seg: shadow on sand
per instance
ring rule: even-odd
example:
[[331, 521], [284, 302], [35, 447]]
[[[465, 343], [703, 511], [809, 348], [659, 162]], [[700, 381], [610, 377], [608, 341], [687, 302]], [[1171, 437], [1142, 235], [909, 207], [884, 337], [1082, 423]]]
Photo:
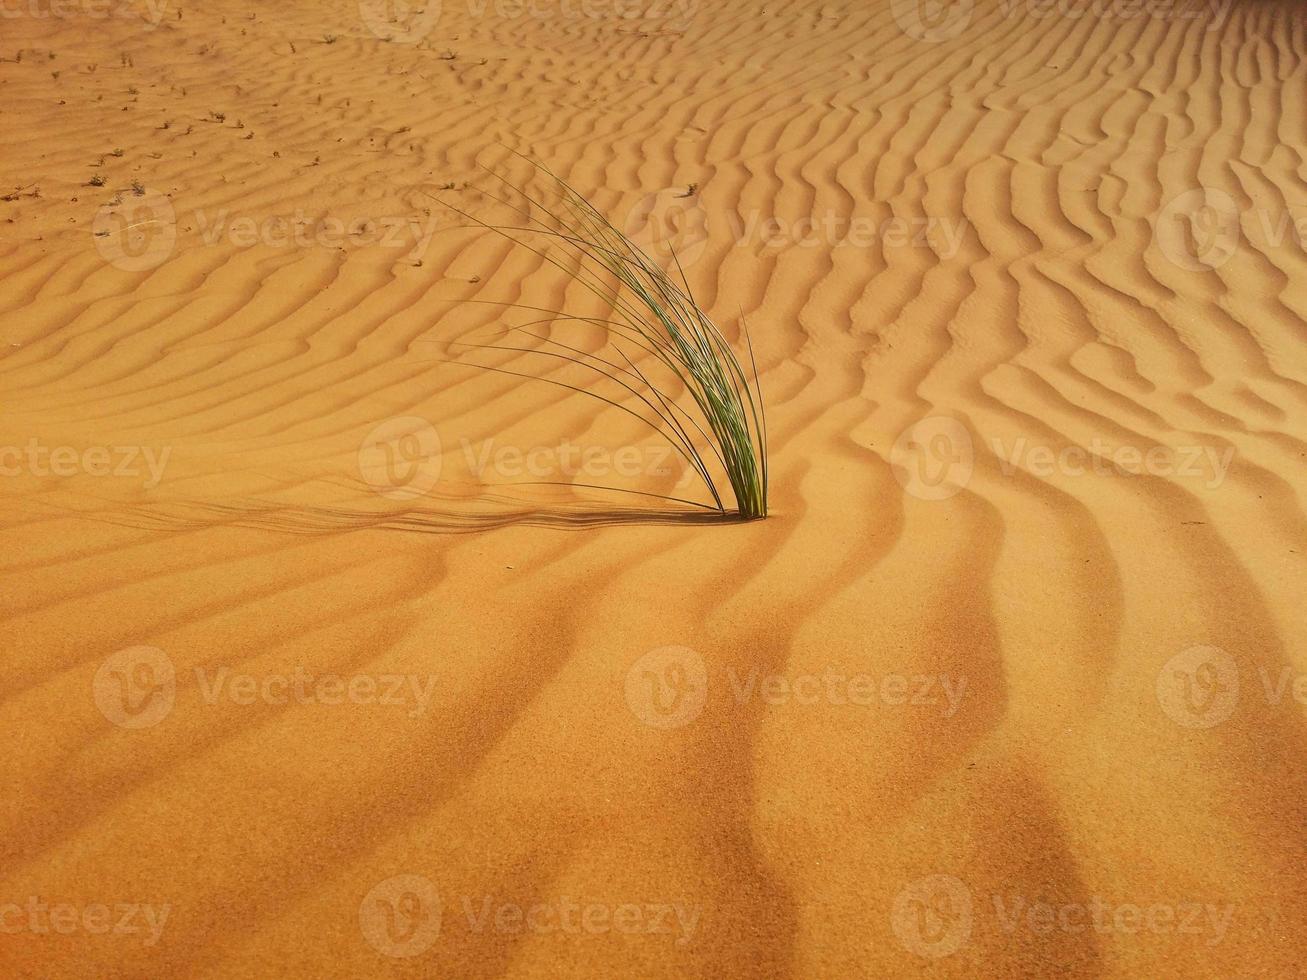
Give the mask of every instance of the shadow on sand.
[[385, 529], [431, 533], [467, 533], [516, 526], [529, 526], [576, 530], [623, 525], [710, 525], [746, 523], [740, 514], [668, 504], [662, 506], [589, 503], [561, 504], [493, 510], [456, 510], [410, 509], [385, 513], [336, 507], [272, 504], [264, 500], [231, 503], [179, 502], [140, 507], [111, 514], [101, 513], [97, 516], [139, 528], [181, 531], [230, 526], [303, 534], [325, 534], [372, 529]]

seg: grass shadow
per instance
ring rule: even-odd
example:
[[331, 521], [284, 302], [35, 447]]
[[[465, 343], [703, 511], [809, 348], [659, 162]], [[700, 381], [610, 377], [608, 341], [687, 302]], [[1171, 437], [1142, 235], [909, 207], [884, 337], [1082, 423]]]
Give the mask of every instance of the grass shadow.
[[426, 533], [471, 533], [515, 526], [543, 527], [564, 530], [580, 530], [616, 526], [714, 525], [743, 523], [751, 519], [734, 512], [721, 513], [716, 510], [638, 505], [609, 505], [593, 503], [557, 504], [481, 512], [419, 508], [384, 513], [339, 507], [278, 504], [253, 500], [233, 503], [176, 502], [95, 515], [100, 518], [138, 528], [172, 531], [188, 531], [223, 526], [240, 527], [298, 534], [329, 534], [353, 531], [382, 529]]

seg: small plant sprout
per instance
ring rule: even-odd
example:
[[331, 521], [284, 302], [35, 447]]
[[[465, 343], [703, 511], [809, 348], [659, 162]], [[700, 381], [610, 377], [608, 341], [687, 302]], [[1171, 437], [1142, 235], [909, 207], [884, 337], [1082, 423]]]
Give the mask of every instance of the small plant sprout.
[[88, 182], [88, 186], [101, 187], [105, 185], [106, 181], [103, 175], [97, 174], [92, 176]]
[[[499, 366], [478, 365], [505, 374], [540, 380], [596, 398], [655, 429], [693, 471], [712, 503], [655, 495], [747, 521], [768, 515], [767, 423], [748, 331], [741, 314], [740, 333], [752, 371], [747, 374], [729, 340], [696, 301], [678, 258], [673, 254], [669, 269], [662, 268], [572, 187], [540, 164], [533, 164], [553, 187], [561, 201], [552, 208], [498, 177], [527, 203], [519, 207], [488, 194], [528, 220], [526, 226], [489, 224], [452, 205], [450, 209], [526, 248], [565, 274], [604, 305], [602, 314], [588, 316], [517, 304], [505, 305], [534, 312], [530, 322], [507, 328], [534, 339], [537, 345], [481, 344], [463, 346], [547, 358], [562, 370], [563, 363], [588, 372], [588, 380], [574, 383]], [[578, 334], [565, 340], [568, 329]]]
[[142, 196], [146, 193], [146, 189], [143, 183], [138, 179], [134, 179], [131, 183], [131, 189], [134, 195], [138, 196]]

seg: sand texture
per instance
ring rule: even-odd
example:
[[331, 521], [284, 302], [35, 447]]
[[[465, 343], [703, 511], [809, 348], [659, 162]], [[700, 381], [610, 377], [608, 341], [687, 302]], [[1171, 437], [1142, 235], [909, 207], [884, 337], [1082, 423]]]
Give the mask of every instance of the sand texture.
[[[917, 6], [897, 0], [653, 0], [644, 4], [429, 0], [426, 12], [366, 0], [100, 5], [9, 0], [0, 31], [0, 732], [0, 976], [7, 978], [531, 977], [1300, 977], [1307, 901], [1307, 659], [1304, 462], [1307, 451], [1307, 10], [1287, 0], [1116, 14], [993, 0]], [[593, 311], [577, 284], [531, 251], [451, 219], [447, 204], [487, 214], [488, 169], [522, 173], [514, 149], [546, 163], [655, 252], [675, 228], [689, 285], [733, 340], [746, 317], [769, 415], [772, 516], [726, 524], [655, 496], [587, 489], [586, 483], [703, 500], [646, 426], [581, 394], [474, 365], [571, 378], [537, 356], [460, 347], [493, 339], [509, 304]]]

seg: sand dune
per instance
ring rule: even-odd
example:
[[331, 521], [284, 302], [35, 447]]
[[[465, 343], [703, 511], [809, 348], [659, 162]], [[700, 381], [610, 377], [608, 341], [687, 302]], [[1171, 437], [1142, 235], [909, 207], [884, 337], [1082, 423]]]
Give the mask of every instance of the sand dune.
[[[17, 977], [522, 976], [1297, 976], [1306, 903], [1305, 551], [1305, 14], [1290, 1], [1130, 6], [958, 1], [931, 11], [897, 0], [578, 2], [215, 4], [22, 2], [0, 19], [0, 492], [3, 496], [0, 725], [11, 737], [0, 768], [0, 974]], [[494, 336], [506, 303], [584, 309], [585, 292], [531, 252], [455, 220], [446, 206], [487, 209], [485, 169], [513, 171], [515, 150], [547, 163], [654, 250], [675, 225], [689, 283], [733, 339], [747, 317], [769, 413], [773, 516], [724, 524], [684, 506], [581, 484], [703, 499], [656, 437], [630, 417], [560, 388], [488, 372], [462, 343]], [[529, 355], [498, 354], [494, 363], [559, 378]]]

